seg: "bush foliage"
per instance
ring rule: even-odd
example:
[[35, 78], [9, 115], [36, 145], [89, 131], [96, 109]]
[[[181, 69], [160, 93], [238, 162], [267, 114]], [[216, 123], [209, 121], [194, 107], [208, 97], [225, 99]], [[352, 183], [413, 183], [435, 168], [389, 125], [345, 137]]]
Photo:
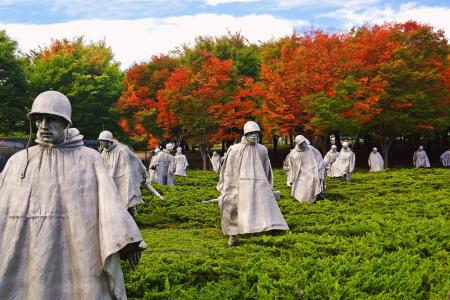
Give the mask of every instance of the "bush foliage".
[[154, 186], [163, 193], [166, 199], [162, 201], [145, 193], [146, 204], [140, 206], [137, 220], [148, 245], [137, 270], [133, 272], [123, 263], [128, 296], [133, 299], [445, 299], [450, 289], [450, 191], [449, 184], [450, 169], [401, 169], [377, 173], [355, 172], [351, 184], [335, 179], [329, 180], [326, 199], [311, 205], [300, 203], [291, 197], [282, 170], [275, 170], [275, 189], [281, 191], [282, 195], [279, 205], [291, 229], [284, 235], [261, 234], [241, 237], [241, 244], [233, 249], [226, 246], [227, 238], [221, 232], [218, 204], [202, 204], [201, 200], [215, 198], [219, 194], [214, 188], [219, 175], [211, 172], [191, 171], [188, 178], [179, 178], [175, 187]]

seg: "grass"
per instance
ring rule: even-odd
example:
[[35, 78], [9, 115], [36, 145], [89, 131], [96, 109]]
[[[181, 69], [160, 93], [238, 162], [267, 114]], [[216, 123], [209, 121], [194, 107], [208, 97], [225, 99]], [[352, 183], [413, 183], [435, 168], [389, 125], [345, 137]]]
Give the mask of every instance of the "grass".
[[166, 199], [162, 201], [145, 193], [146, 204], [139, 207], [137, 221], [148, 247], [136, 272], [131, 272], [127, 265], [123, 264], [128, 297], [133, 299], [446, 299], [450, 288], [450, 169], [396, 169], [377, 173], [355, 172], [350, 185], [337, 179], [329, 180], [326, 199], [311, 205], [300, 203], [289, 196], [289, 188], [285, 186], [285, 177], [280, 170], [275, 170], [275, 190], [280, 190], [282, 195], [279, 205], [291, 229], [287, 234], [274, 236], [265, 234], [242, 237], [240, 246], [233, 248], [226, 247], [227, 238], [221, 232], [218, 204], [202, 204], [200, 200], [215, 198], [219, 193], [214, 189], [219, 175], [211, 172], [192, 171], [187, 178], [178, 178], [177, 186], [172, 188], [154, 185], [158, 190], [163, 192]]

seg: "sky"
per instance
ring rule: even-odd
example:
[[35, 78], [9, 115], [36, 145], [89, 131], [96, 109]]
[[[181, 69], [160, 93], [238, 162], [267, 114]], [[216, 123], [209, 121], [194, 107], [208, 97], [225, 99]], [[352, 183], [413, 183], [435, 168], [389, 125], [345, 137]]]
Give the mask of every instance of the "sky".
[[240, 31], [250, 42], [256, 43], [282, 37], [296, 32], [301, 33], [314, 28], [332, 32], [343, 32], [353, 27], [365, 24], [380, 24], [386, 21], [403, 22], [409, 20], [415, 20], [445, 31], [446, 37], [450, 39], [450, 1], [433, 0], [429, 1], [351, 0], [167, 0], [0, 0], [0, 30], [5, 30], [10, 37], [18, 41], [20, 51], [26, 53], [31, 50], [50, 45], [52, 39], [84, 37], [88, 41], [105, 40], [106, 44], [111, 47], [115, 55], [115, 60], [121, 62], [121, 68], [125, 69], [134, 63], [149, 61], [152, 55], [166, 54], [183, 44], [192, 45], [196, 36], [220, 36], [230, 32]]

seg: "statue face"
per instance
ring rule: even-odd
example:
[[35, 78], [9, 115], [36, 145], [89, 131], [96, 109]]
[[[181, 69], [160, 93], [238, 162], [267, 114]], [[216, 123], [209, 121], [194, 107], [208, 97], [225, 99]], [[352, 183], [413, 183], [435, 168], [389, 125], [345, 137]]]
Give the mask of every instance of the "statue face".
[[100, 147], [104, 149], [108, 150], [111, 144], [111, 142], [106, 140], [99, 140]]
[[308, 146], [308, 145], [306, 141], [301, 142], [303, 143], [298, 144], [298, 148], [302, 151], [303, 151], [307, 150]]
[[258, 132], [251, 132], [247, 134], [246, 133], [245, 138], [252, 144], [256, 143], [258, 139]]
[[47, 144], [51, 144], [55, 145], [63, 142], [65, 137], [65, 129], [69, 127], [67, 121], [60, 117], [54, 115], [46, 114], [38, 114], [34, 116], [34, 120], [37, 128], [37, 139]]
[[373, 153], [377, 153], [377, 149], [373, 149]]

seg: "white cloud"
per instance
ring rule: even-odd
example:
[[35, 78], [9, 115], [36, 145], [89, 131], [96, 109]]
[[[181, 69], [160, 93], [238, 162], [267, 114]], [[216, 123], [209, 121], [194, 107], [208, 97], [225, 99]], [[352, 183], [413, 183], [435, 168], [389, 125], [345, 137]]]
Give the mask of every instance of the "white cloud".
[[308, 6], [321, 7], [342, 7], [363, 8], [368, 6], [372, 4], [380, 2], [380, 0], [324, 0], [320, 1], [314, 0], [279, 0], [279, 7], [304, 7]]
[[203, 14], [189, 16], [173, 17], [159, 19], [155, 18], [132, 20], [82, 20], [56, 24], [39, 25], [29, 24], [0, 24], [0, 28], [4, 28], [9, 36], [17, 40], [21, 50], [27, 52], [40, 46], [49, 45], [52, 39], [70, 38], [84, 36], [86, 40], [96, 41], [105, 39], [106, 44], [112, 48], [116, 59], [122, 63], [122, 68], [126, 68], [134, 62], [139, 62], [147, 60], [153, 55], [165, 53], [185, 43], [192, 43], [197, 36], [202, 35], [218, 36], [225, 34], [229, 31], [234, 32], [239, 31], [252, 42], [263, 41], [291, 34], [296, 26], [307, 26], [307, 22], [281, 19], [268, 15], [251, 15], [240, 17], [236, 17], [229, 15]]
[[344, 26], [347, 28], [360, 25], [365, 23], [380, 24], [386, 21], [403, 22], [411, 20], [431, 25], [437, 30], [442, 29], [444, 30], [447, 38], [450, 38], [450, 8], [434, 6], [417, 6], [414, 2], [409, 2], [400, 5], [398, 9], [394, 9], [392, 6], [388, 5], [382, 8], [376, 8], [372, 7], [361, 10], [355, 10], [347, 8], [340, 9], [334, 12], [321, 15], [321, 16], [330, 17], [344, 22]]
[[241, 2], [239, 3], [254, 2], [258, 2], [263, 0], [205, 0], [204, 3], [208, 5], [215, 6], [220, 5], [218, 4], [232, 3], [236, 3]]

